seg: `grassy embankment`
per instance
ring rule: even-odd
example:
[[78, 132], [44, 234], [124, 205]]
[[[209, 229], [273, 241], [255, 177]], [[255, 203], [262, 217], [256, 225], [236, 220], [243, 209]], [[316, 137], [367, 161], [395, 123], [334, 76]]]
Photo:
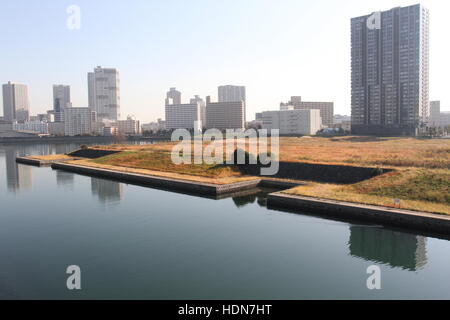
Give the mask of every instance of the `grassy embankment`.
[[[280, 138], [280, 160], [284, 161], [378, 167], [388, 167], [396, 170], [365, 181], [350, 185], [329, 184], [313, 182], [285, 191], [287, 193], [314, 197], [394, 207], [394, 198], [401, 199], [401, 207], [407, 209], [450, 214], [450, 140], [399, 138], [348, 137], [333, 138]], [[137, 146], [123, 145], [116, 145], [98, 148], [122, 151], [121, 153], [93, 160], [80, 160], [74, 161], [81, 164], [127, 171], [215, 183], [227, 183], [253, 178], [244, 176], [235, 167], [218, 165], [174, 165], [169, 156], [174, 143], [159, 143], [152, 145]]]

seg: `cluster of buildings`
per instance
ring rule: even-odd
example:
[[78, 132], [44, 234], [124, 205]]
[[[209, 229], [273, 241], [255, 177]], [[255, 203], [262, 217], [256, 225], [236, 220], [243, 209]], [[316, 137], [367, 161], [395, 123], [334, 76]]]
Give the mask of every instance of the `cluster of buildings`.
[[215, 129], [223, 130], [230, 129], [245, 129], [246, 115], [246, 92], [244, 86], [238, 86], [229, 85], [218, 87], [218, 102], [212, 102], [210, 96], [206, 96], [206, 101], [201, 98], [197, 95], [187, 103], [183, 104], [181, 100], [181, 93], [174, 88], [170, 88], [166, 95], [165, 106], [165, 127], [167, 130], [184, 129], [194, 130]]
[[292, 96], [289, 102], [280, 103], [279, 109], [257, 113], [254, 121], [246, 121], [246, 90], [244, 86], [227, 85], [218, 87], [218, 102], [213, 102], [209, 95], [203, 100], [198, 94], [186, 102], [182, 101], [181, 92], [173, 87], [167, 92], [165, 102], [165, 119], [142, 125], [132, 117], [120, 121], [120, 80], [117, 69], [97, 67], [88, 74], [88, 107], [72, 107], [69, 85], [53, 85], [53, 109], [44, 114], [31, 117], [29, 111], [28, 89], [26, 85], [9, 82], [3, 85], [4, 116], [0, 123], [0, 131], [6, 128], [11, 130], [36, 132], [44, 134], [73, 136], [78, 135], [138, 135], [141, 131], [156, 132], [164, 130], [169, 131], [182, 128], [192, 130], [219, 129], [219, 130], [252, 128], [277, 129], [284, 135], [313, 135], [322, 130], [340, 130], [354, 134], [369, 135], [418, 135], [422, 128], [429, 126], [443, 127], [450, 125], [450, 113], [441, 112], [439, 101], [429, 101], [429, 11], [420, 4], [406, 7], [400, 7], [351, 19], [351, 117], [334, 115], [334, 102], [304, 102], [300, 96]]
[[141, 133], [140, 122], [129, 115], [125, 120], [120, 120], [120, 83], [119, 72], [112, 68], [103, 68], [99, 66], [87, 74], [88, 84], [88, 99], [89, 103], [87, 107], [73, 107], [71, 100], [70, 85], [53, 85], [53, 109], [44, 114], [39, 114], [31, 117], [27, 85], [9, 82], [2, 86], [4, 115], [0, 123], [0, 131], [9, 131], [30, 132], [60, 136], [105, 135], [136, 135]]

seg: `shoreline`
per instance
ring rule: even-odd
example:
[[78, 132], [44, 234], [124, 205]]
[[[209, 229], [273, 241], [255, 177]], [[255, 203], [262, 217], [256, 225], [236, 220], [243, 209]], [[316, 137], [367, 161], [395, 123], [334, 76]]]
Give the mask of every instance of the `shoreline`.
[[[450, 236], [450, 215], [401, 209], [326, 199], [287, 194], [279, 192], [269, 193], [267, 199], [267, 205], [281, 210], [283, 209], [306, 214], [309, 213], [318, 214], [325, 217], [344, 219], [353, 219], [378, 224], [436, 233]], [[218, 197], [232, 193], [245, 191], [259, 187], [267, 187], [281, 190], [292, 188], [302, 183], [285, 182], [268, 178], [256, 177], [252, 180], [236, 182], [227, 184], [219, 184], [195, 181], [184, 179], [134, 173], [110, 169], [92, 167], [81, 165], [65, 163], [60, 160], [47, 161], [25, 157], [17, 157], [15, 162], [37, 166], [50, 166], [54, 169], [72, 172], [89, 176], [94, 176], [142, 186], [159, 188], [170, 191], [180, 191], [194, 196], [207, 197]]]

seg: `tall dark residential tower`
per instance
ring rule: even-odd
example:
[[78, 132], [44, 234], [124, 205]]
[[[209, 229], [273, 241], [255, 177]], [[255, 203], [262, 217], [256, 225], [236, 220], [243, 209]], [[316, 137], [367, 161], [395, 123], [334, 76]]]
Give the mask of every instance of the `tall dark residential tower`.
[[429, 12], [421, 4], [405, 7], [399, 7], [386, 11], [351, 19], [351, 81], [352, 133], [357, 134], [382, 135], [416, 135], [421, 124], [427, 121], [429, 113]]

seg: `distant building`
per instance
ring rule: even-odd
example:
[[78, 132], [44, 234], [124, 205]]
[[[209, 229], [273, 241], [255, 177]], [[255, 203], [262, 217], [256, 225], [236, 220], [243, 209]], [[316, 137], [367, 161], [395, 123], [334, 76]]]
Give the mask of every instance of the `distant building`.
[[430, 104], [430, 113], [429, 124], [430, 126], [439, 127], [443, 127], [450, 126], [450, 112], [441, 112], [441, 110], [440, 101], [431, 101]]
[[165, 121], [164, 121], [161, 119], [157, 119], [157, 122], [153, 122], [145, 124], [142, 124], [141, 129], [142, 127], [142, 131], [146, 131], [155, 133], [156, 132], [160, 131], [165, 130], [166, 126]]
[[244, 124], [246, 120], [246, 86], [242, 86], [228, 85], [218, 86], [218, 101], [219, 103], [224, 102], [236, 102], [243, 101], [244, 103]]
[[203, 127], [206, 128], [206, 108], [205, 101], [202, 99], [201, 99], [199, 95], [195, 95], [194, 98], [190, 99], [190, 104], [193, 104], [198, 103], [200, 107], [200, 113], [202, 124]]
[[179, 96], [178, 93], [180, 93], [174, 89], [176, 88], [171, 88], [167, 95], [165, 108], [166, 130], [183, 129], [189, 129], [202, 130], [202, 107], [203, 103], [201, 99], [195, 98], [191, 100], [191, 103], [187, 104], [176, 104], [172, 102], [180, 102], [181, 98], [181, 92]]
[[37, 121], [16, 122], [13, 123], [13, 130], [15, 131], [30, 132], [42, 134], [48, 134], [48, 126], [47, 122], [38, 121], [36, 120]]
[[332, 127], [334, 122], [333, 120], [334, 112], [334, 102], [314, 102], [302, 101], [301, 96], [292, 96], [290, 101], [286, 103], [280, 103], [280, 110], [290, 110], [294, 109], [299, 110], [309, 110], [316, 109], [320, 110], [322, 120], [322, 124], [328, 127]]
[[23, 84], [13, 83], [9, 81], [8, 83], [3, 85], [2, 89], [3, 97], [4, 119], [6, 121], [19, 121], [23, 122], [29, 120], [29, 106], [28, 87]]
[[66, 109], [64, 113], [65, 117], [65, 129], [64, 131], [66, 136], [87, 135], [92, 134], [93, 130], [92, 123], [96, 122], [96, 113], [89, 108], [79, 107], [72, 107]]
[[91, 110], [96, 112], [99, 121], [107, 120], [116, 121], [120, 118], [120, 83], [119, 72], [113, 68], [103, 68], [99, 66], [94, 69], [94, 72], [88, 72], [88, 89], [89, 107]]
[[206, 99], [206, 122], [208, 130], [213, 128], [221, 130], [232, 129], [245, 129], [245, 102], [241, 100], [242, 101], [228, 102], [219, 102], [213, 103], [208, 95]]
[[268, 130], [275, 129], [279, 129], [281, 135], [315, 135], [322, 127], [322, 121], [319, 109], [296, 109], [294, 110], [267, 111], [262, 113], [262, 128]]
[[373, 13], [351, 19], [351, 83], [352, 133], [370, 135], [416, 135], [420, 126], [428, 120], [429, 94], [429, 11], [420, 4], [405, 7], [397, 7], [387, 11]]
[[66, 85], [53, 85], [53, 109], [55, 117], [55, 122], [63, 122], [64, 120], [64, 110], [69, 107], [71, 106], [70, 90], [70, 86]]
[[134, 119], [130, 116], [128, 116], [126, 120], [121, 120], [117, 121], [117, 123], [118, 133], [124, 135], [136, 135], [140, 134], [140, 123], [139, 121]]
[[57, 136], [64, 136], [65, 134], [65, 123], [63, 122], [48, 122], [48, 132], [50, 135]]
[[165, 104], [168, 105], [172, 104], [175, 105], [180, 105], [181, 103], [181, 92], [176, 90], [176, 89], [177, 88], [173, 87], [167, 92], [166, 96], [166, 100]]

